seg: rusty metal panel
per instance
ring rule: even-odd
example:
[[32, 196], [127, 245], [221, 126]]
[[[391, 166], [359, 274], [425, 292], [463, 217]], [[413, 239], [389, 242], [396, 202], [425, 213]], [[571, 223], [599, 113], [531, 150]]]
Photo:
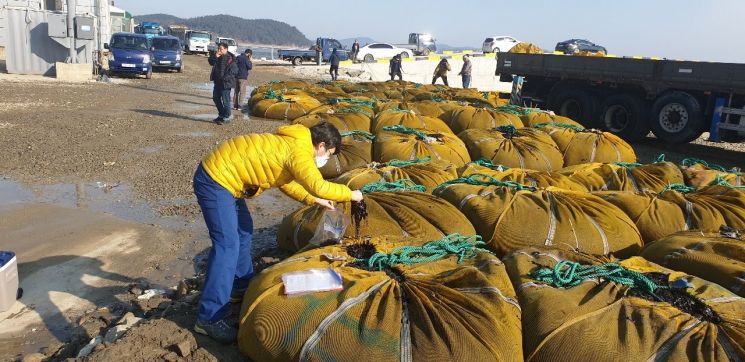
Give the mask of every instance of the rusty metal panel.
[[[24, 74], [41, 74], [50, 76], [55, 74], [54, 67], [55, 62], [64, 62], [68, 57], [69, 53], [67, 49], [48, 36], [48, 17], [52, 12], [15, 8], [5, 8], [7, 28], [6, 55], [7, 69], [9, 73]], [[77, 39], [75, 46], [78, 51], [78, 63], [93, 63], [93, 52], [95, 45], [94, 41]]]

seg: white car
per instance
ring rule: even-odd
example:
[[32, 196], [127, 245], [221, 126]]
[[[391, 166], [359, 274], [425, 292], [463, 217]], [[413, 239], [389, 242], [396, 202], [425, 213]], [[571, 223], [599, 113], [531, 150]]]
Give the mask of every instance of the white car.
[[359, 52], [355, 60], [369, 62], [379, 59], [391, 58], [400, 54], [402, 58], [414, 57], [413, 51], [409, 49], [400, 48], [390, 44], [384, 43], [372, 43], [360, 48]]
[[520, 41], [512, 37], [508, 36], [494, 36], [486, 38], [483, 44], [482, 49], [483, 53], [508, 52], [511, 48], [520, 43]]
[[228, 46], [228, 51], [233, 54], [237, 56], [238, 49], [236, 41], [232, 38], [218, 37], [215, 42], [208, 47], [209, 51], [213, 52], [217, 50], [218, 43], [219, 44], [223, 42], [227, 44]]

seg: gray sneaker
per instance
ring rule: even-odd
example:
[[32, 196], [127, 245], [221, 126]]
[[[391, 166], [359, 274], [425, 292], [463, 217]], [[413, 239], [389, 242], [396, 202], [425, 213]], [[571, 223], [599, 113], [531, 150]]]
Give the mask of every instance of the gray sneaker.
[[217, 341], [224, 344], [230, 344], [236, 341], [237, 337], [237, 329], [229, 325], [223, 319], [218, 321], [212, 322], [197, 321], [194, 327], [195, 332], [208, 336]]

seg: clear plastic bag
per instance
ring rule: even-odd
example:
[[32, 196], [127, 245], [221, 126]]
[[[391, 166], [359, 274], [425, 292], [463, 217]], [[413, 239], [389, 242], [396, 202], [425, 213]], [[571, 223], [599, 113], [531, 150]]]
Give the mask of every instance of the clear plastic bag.
[[337, 208], [334, 210], [325, 210], [313, 236], [309, 243], [316, 246], [321, 246], [339, 243], [343, 236], [347, 228], [351, 223], [350, 219], [344, 214], [343, 210]]

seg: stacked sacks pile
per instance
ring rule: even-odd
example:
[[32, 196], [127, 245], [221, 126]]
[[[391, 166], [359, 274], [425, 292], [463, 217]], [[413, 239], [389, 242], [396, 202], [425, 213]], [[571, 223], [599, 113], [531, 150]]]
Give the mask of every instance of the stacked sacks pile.
[[373, 150], [373, 160], [382, 163], [394, 160], [413, 160], [429, 156], [437, 160], [449, 161], [457, 167], [461, 167], [471, 160], [465, 145], [461, 140], [450, 132], [441, 132], [411, 128], [399, 125], [383, 127], [381, 132], [376, 134], [376, 138]]
[[745, 238], [741, 232], [723, 225], [718, 233], [682, 232], [674, 234], [645, 246], [642, 252], [641, 256], [651, 261], [672, 269], [684, 272], [718, 284], [745, 298]]
[[592, 193], [600, 197], [614, 205], [624, 212], [634, 222], [641, 234], [643, 241], [647, 243], [677, 232], [689, 229], [686, 220], [686, 216], [683, 209], [677, 204], [663, 198], [657, 193], [646, 191], [639, 192], [619, 191], [602, 191]]
[[452, 164], [446, 161], [434, 160], [430, 157], [410, 161], [394, 160], [384, 163], [372, 163], [364, 167], [355, 169], [345, 173], [333, 181], [344, 184], [353, 189], [359, 189], [370, 183], [383, 182], [394, 182], [403, 179], [408, 179], [419, 185], [425, 186], [426, 192], [430, 192], [433, 188], [447, 181], [454, 179], [458, 177], [457, 170]]
[[[515, 294], [503, 265], [498, 258], [482, 248], [478, 238], [451, 235], [438, 241], [426, 243], [412, 238], [373, 238], [369, 243], [361, 244], [354, 242], [307, 251], [262, 271], [252, 280], [241, 308], [238, 341], [241, 351], [254, 361], [313, 361], [326, 360], [425, 361], [429, 360], [468, 361], [492, 360], [509, 361], [522, 361], [520, 308], [515, 299]], [[283, 274], [310, 270], [332, 270], [339, 275], [343, 286], [343, 290], [287, 296], [283, 291]]]
[[[356, 228], [347, 228], [345, 236], [352, 238], [384, 236], [413, 237], [428, 239], [437, 239], [453, 233], [468, 235], [476, 234], [470, 222], [458, 209], [444, 200], [424, 192], [425, 188], [405, 179], [389, 183], [371, 183], [360, 189], [365, 195], [365, 202], [368, 215], [364, 221], [355, 220]], [[323, 221], [325, 209], [316, 205], [305, 207], [285, 217], [280, 226], [277, 239], [280, 248], [294, 252], [307, 247], [319, 223]], [[344, 212], [352, 220], [353, 202], [336, 204], [336, 207]]]
[[462, 106], [452, 110], [443, 118], [455, 134], [459, 134], [465, 130], [474, 129], [493, 129], [502, 126], [506, 126], [510, 125], [516, 128], [522, 128], [523, 124], [519, 117], [513, 114], [505, 112], [499, 112], [489, 108], [468, 106]]
[[686, 185], [697, 188], [711, 185], [719, 183], [723, 181], [733, 186], [745, 186], [745, 176], [740, 169], [735, 167], [728, 169], [723, 166], [715, 164], [711, 164], [703, 160], [691, 158], [687, 158], [682, 161], [680, 165], [682, 171], [685, 176], [685, 181]]
[[528, 128], [517, 128], [513, 126], [501, 126], [494, 129], [470, 129], [462, 132], [458, 136], [464, 141], [472, 159], [485, 159], [495, 164], [501, 164], [511, 167], [517, 167], [543, 171], [552, 171], [561, 169], [563, 165], [562, 155], [554, 141], [547, 135], [540, 131]]
[[534, 126], [537, 128], [549, 134], [556, 143], [563, 154], [564, 160], [564, 164], [567, 166], [598, 162], [603, 163], [620, 162], [633, 163], [637, 161], [635, 153], [632, 147], [626, 142], [614, 134], [597, 130], [584, 128], [566, 124], [556, 123], [544, 123]]
[[424, 101], [411, 102], [405, 101], [394, 101], [378, 102], [375, 109], [377, 113], [393, 109], [410, 110], [415, 112], [416, 114], [429, 117], [438, 118], [447, 113], [463, 105], [463, 103], [441, 100], [426, 100]]
[[335, 126], [340, 132], [361, 131], [369, 132], [371, 125], [371, 113], [361, 108], [350, 107], [344, 108], [328, 108], [325, 112], [313, 111], [309, 114], [293, 120], [292, 124], [302, 124], [309, 128], [323, 122], [327, 122]]
[[575, 182], [584, 185], [589, 191], [626, 191], [641, 192], [645, 191], [660, 192], [669, 185], [683, 183], [683, 175], [678, 167], [673, 163], [664, 161], [664, 155], [660, 155], [655, 162], [648, 164], [618, 162], [614, 163], [590, 163], [570, 166], [559, 171]]
[[338, 152], [330, 158], [328, 162], [320, 170], [324, 178], [328, 179], [338, 177], [344, 173], [357, 168], [364, 167], [371, 162], [372, 154], [372, 147], [375, 136], [365, 131], [350, 131], [341, 133], [342, 139], [342, 143]]
[[531, 43], [525, 42], [521, 42], [510, 49], [509, 53], [530, 54], [543, 54], [543, 49], [536, 45]]
[[500, 181], [507, 181], [539, 188], [545, 188], [551, 186], [572, 191], [587, 192], [587, 188], [581, 184], [575, 182], [568, 177], [558, 172], [544, 171], [539, 171], [521, 168], [512, 168], [502, 165], [496, 165], [486, 159], [481, 159], [470, 163], [458, 170], [459, 177], [467, 177], [476, 174], [482, 174], [490, 176]]
[[263, 94], [263, 99], [256, 101], [251, 108], [252, 115], [269, 119], [286, 120], [293, 120], [307, 114], [312, 110], [322, 105], [317, 99], [298, 91], [297, 94], [279, 93], [270, 90]]
[[524, 357], [528, 361], [554, 361], [559, 356], [569, 356], [576, 361], [629, 361], [648, 360], [671, 361], [735, 361], [745, 359], [745, 300], [717, 285], [696, 277], [668, 270], [639, 257], [607, 263], [583, 254], [556, 250], [531, 248], [512, 253], [504, 261], [522, 308], [522, 316]]
[[583, 126], [569, 118], [557, 115], [552, 112], [534, 108], [525, 108], [512, 105], [508, 105], [496, 108], [497, 111], [509, 113], [517, 115], [520, 117], [526, 127], [535, 127], [541, 124], [551, 123], [554, 124], [560, 124], [572, 126], [579, 128], [583, 128]]
[[553, 245], [596, 255], [608, 255], [629, 256], [638, 254], [642, 244], [639, 232], [634, 224], [625, 213], [606, 201], [589, 193], [570, 191], [553, 187], [541, 189], [510, 182], [501, 181], [486, 175], [474, 174], [466, 177], [447, 182], [434, 190], [433, 194], [443, 198], [459, 208], [471, 222], [490, 248], [500, 255], [505, 255], [517, 248], [528, 246]]

